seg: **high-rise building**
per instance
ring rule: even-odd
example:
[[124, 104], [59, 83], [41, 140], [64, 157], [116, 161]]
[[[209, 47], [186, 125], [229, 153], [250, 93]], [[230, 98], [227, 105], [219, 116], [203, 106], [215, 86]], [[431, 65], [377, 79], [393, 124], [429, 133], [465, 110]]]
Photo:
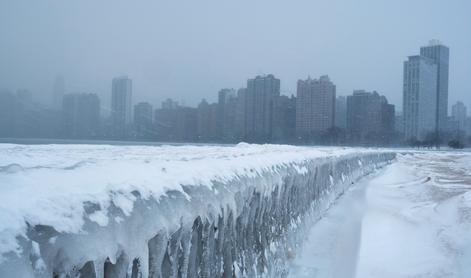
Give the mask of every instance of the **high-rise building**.
[[446, 143], [446, 140], [455, 139], [462, 139], [466, 132], [461, 129], [460, 128], [460, 124], [458, 120], [457, 120], [453, 117], [447, 117], [446, 129], [445, 129], [443, 134], [442, 135], [442, 139], [444, 138]]
[[246, 102], [245, 139], [249, 141], [262, 142], [266, 142], [270, 141], [272, 137], [272, 133], [274, 114], [274, 107], [276, 98], [280, 95], [280, 80], [270, 74], [265, 76], [258, 76], [247, 81]]
[[298, 138], [306, 139], [312, 136], [317, 136], [327, 132], [330, 128], [334, 127], [335, 119], [335, 109], [336, 87], [331, 81], [328, 76], [322, 76], [318, 79], [299, 80], [297, 84], [296, 126], [296, 133]]
[[218, 94], [218, 113], [217, 117], [218, 127], [218, 134], [220, 139], [224, 141], [234, 141], [236, 135], [235, 127], [237, 102], [236, 93], [234, 89], [221, 89]]
[[248, 106], [247, 101], [247, 89], [245, 88], [240, 88], [237, 93], [236, 114], [235, 123], [236, 139], [240, 140], [244, 140], [246, 138], [247, 116], [247, 110]]
[[199, 112], [198, 108], [187, 107], [179, 105], [171, 99], [168, 99], [162, 103], [162, 108], [155, 110], [154, 119], [156, 130], [156, 137], [158, 140], [169, 141], [174, 141], [193, 142], [199, 140], [199, 128], [198, 124]]
[[160, 109], [156, 109], [154, 115], [154, 121], [156, 129], [156, 135], [159, 140], [166, 141], [172, 141], [177, 140], [176, 135], [176, 124], [178, 109], [179, 107], [176, 102], [170, 99], [165, 100], [167, 101], [162, 102], [162, 106]]
[[403, 83], [403, 106], [404, 128], [404, 135], [406, 140], [416, 139], [423, 140], [432, 133], [437, 132], [437, 80], [438, 76], [437, 72], [438, 68], [437, 64], [432, 59], [417, 55], [411, 56], [404, 62]]
[[420, 55], [428, 58], [432, 60], [437, 66], [436, 91], [436, 125], [437, 131], [442, 131], [446, 129], [446, 125], [448, 114], [448, 92], [449, 70], [449, 48], [443, 45], [438, 41], [432, 40], [428, 46], [421, 47], [420, 51]]
[[335, 126], [339, 128], [346, 129], [347, 123], [347, 111], [346, 113], [347, 105], [347, 98], [344, 96], [339, 96], [336, 98], [335, 107]]
[[173, 100], [174, 99], [167, 98], [169, 99], [167, 99], [161, 103], [161, 108], [164, 109], [176, 109], [179, 105], [179, 103], [178, 102]]
[[91, 138], [97, 138], [100, 134], [100, 100], [96, 94], [66, 94], [63, 98], [62, 114], [63, 126], [63, 135], [67, 138], [80, 138], [84, 139]]
[[129, 131], [129, 127], [132, 122], [132, 80], [125, 76], [121, 77], [117, 77], [112, 80], [112, 88], [111, 111], [111, 115], [113, 130], [113, 136], [116, 138], [123, 138], [127, 136]]
[[404, 118], [402, 112], [398, 112], [396, 113], [395, 122], [395, 131], [403, 137], [404, 135]]
[[395, 123], [396, 119], [395, 111], [395, 107], [393, 104], [389, 104], [386, 97], [382, 95], [381, 100], [381, 132], [383, 137], [381, 141], [387, 143], [388, 143], [393, 139], [389, 136], [395, 133], [395, 129], [396, 125]]
[[140, 102], [134, 106], [134, 125], [137, 138], [146, 138], [148, 139], [152, 137], [154, 133], [153, 122], [153, 108], [151, 104], [147, 102]]
[[182, 107], [177, 108], [176, 131], [176, 137], [178, 141], [189, 142], [193, 142], [197, 140], [197, 127], [198, 129], [197, 122], [197, 109], [192, 107], [186, 107], [180, 106]]
[[215, 118], [212, 112], [212, 108], [210, 104], [204, 99], [198, 104], [197, 110], [197, 135], [198, 141], [206, 142], [210, 141], [215, 140], [215, 125], [213, 125], [213, 119]]
[[459, 101], [452, 106], [452, 119], [457, 122], [458, 126], [458, 130], [466, 133], [467, 125], [466, 126], [467, 116], [467, 107], [465, 106], [463, 102]]
[[60, 110], [62, 107], [63, 102], [62, 104], [63, 97], [65, 93], [65, 81], [63, 77], [64, 76], [58, 75], [55, 79], [54, 81], [52, 95], [52, 108], [56, 110]]
[[471, 118], [469, 115], [466, 119], [466, 132], [464, 132], [468, 135], [471, 135]]
[[386, 97], [380, 95], [376, 92], [367, 92], [363, 90], [356, 90], [352, 95], [347, 97], [347, 130], [351, 143], [388, 143], [392, 140], [390, 135], [394, 133], [395, 110], [394, 105], [389, 104]]
[[295, 139], [296, 113], [296, 97], [292, 96], [290, 97], [282, 95], [276, 99], [275, 104], [274, 110], [273, 133], [272, 137], [274, 142], [289, 142]]

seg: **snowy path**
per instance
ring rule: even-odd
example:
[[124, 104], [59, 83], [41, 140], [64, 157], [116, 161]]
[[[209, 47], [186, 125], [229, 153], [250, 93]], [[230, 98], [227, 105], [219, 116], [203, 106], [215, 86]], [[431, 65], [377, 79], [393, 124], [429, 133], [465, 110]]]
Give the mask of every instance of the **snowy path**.
[[303, 247], [293, 263], [290, 277], [296, 278], [309, 277], [357, 277], [361, 278], [368, 277], [396, 278], [403, 277], [471, 277], [471, 154], [444, 152], [399, 155], [397, 162], [376, 174], [352, 186], [311, 230]]

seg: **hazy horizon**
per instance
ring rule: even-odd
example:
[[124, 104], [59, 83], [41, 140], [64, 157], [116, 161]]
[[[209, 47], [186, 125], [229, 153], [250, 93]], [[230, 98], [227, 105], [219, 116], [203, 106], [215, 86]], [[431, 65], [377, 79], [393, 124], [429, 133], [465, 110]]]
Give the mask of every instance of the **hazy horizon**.
[[235, 3], [224, 3], [220, 1], [177, 2], [159, 1], [128, 2], [122, 1], [10, 1], [2, 0], [0, 6], [0, 88], [14, 91], [25, 88], [31, 91], [35, 99], [43, 100], [50, 97], [55, 76], [60, 74], [64, 76], [68, 93], [79, 92], [98, 93], [103, 105], [109, 105], [112, 77], [126, 75], [133, 79], [133, 102], [148, 101], [155, 105], [167, 98], [183, 101], [188, 105], [195, 105], [203, 98], [215, 102], [220, 88], [244, 88], [247, 79], [259, 74], [272, 74], [281, 79], [281, 94], [296, 94], [296, 80], [328, 74], [337, 86], [337, 95], [349, 95], [356, 89], [375, 90], [388, 97], [389, 101], [402, 110], [402, 68], [407, 56], [418, 54], [420, 46], [427, 45], [430, 39], [437, 39], [450, 48], [450, 74], [449, 105], [461, 100], [471, 107], [471, 16], [471, 2], [463, 0], [444, 1], [376, 1], [372, 0], [352, 1], [239, 1]]

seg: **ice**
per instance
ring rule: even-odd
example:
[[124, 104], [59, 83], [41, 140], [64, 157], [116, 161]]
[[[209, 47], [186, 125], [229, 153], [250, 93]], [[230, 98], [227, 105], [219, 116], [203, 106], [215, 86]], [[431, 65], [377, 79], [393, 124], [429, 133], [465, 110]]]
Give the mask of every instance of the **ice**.
[[406, 277], [471, 277], [471, 205], [469, 198], [471, 191], [471, 173], [469, 165], [471, 161], [471, 153], [449, 152], [424, 152], [408, 151], [407, 154], [399, 155], [396, 162], [350, 188], [311, 230], [303, 249], [294, 260], [290, 277], [298, 278], [305, 277], [365, 277], [401, 278]]
[[105, 273], [121, 276], [125, 273], [153, 277], [192, 277], [204, 274], [212, 277], [237, 272], [247, 276], [276, 276], [286, 272], [287, 255], [294, 251], [299, 240], [298, 233], [318, 211], [327, 206], [354, 181], [394, 159], [394, 153], [382, 150], [342, 148], [317, 148], [276, 145], [198, 146], [117, 146], [95, 145], [38, 145], [34, 146], [2, 144], [0, 148], [0, 254], [0, 277], [49, 277], [53, 274], [88, 277], [100, 277]]

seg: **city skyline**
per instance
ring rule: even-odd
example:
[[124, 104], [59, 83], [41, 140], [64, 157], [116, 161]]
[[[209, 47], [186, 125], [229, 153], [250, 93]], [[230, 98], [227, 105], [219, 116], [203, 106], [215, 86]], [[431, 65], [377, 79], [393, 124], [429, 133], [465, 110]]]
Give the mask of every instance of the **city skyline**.
[[[197, 106], [187, 106], [169, 98], [156, 107], [148, 102], [136, 102], [133, 98], [133, 79], [127, 76], [114, 77], [111, 81], [111, 106], [106, 108], [112, 113], [105, 113], [98, 94], [82, 93], [63, 93], [56, 88], [62, 88], [65, 82], [59, 78], [52, 95], [51, 103], [47, 108], [33, 102], [32, 95], [28, 90], [18, 90], [15, 94], [0, 92], [0, 138], [42, 138], [128, 140], [174, 142], [223, 143], [249, 142], [254, 143], [310, 144], [333, 145], [406, 146], [439, 144], [456, 140], [471, 140], [471, 118], [467, 118], [466, 105], [459, 101], [452, 105], [452, 115], [446, 117], [442, 129], [437, 129], [440, 90], [438, 90], [440, 77], [438, 61], [421, 55], [412, 55], [404, 62], [403, 83], [403, 99], [406, 109], [403, 113], [396, 113], [396, 107], [376, 91], [356, 90], [346, 97], [336, 95], [336, 84], [327, 76], [321, 76], [317, 79], [299, 79], [296, 94], [290, 97], [280, 94], [280, 79], [272, 74], [260, 75], [247, 79], [247, 87], [238, 90], [227, 88], [219, 89], [216, 102], [209, 102], [203, 98]], [[60, 110], [55, 107], [56, 99], [62, 94], [62, 104]]]
[[[84, 92], [98, 94], [108, 107], [109, 80], [115, 76], [126, 74], [134, 79], [136, 86], [132, 89], [136, 102], [149, 100], [154, 106], [169, 97], [195, 107], [201, 98], [214, 101], [220, 88], [241, 88], [249, 77], [271, 72], [281, 80], [281, 94], [295, 94], [297, 80], [308, 75], [319, 76], [327, 74], [337, 83], [337, 95], [347, 95], [357, 89], [376, 90], [386, 96], [402, 112], [402, 69], [400, 63], [419, 46], [426, 45], [430, 39], [438, 39], [451, 48], [449, 103], [461, 100], [469, 106], [471, 86], [467, 80], [471, 72], [471, 39], [465, 35], [470, 33], [471, 20], [467, 15], [469, 2], [456, 0], [447, 2], [427, 1], [427, 10], [420, 9], [425, 1], [396, 1], [392, 3], [333, 1], [312, 3], [302, 1], [298, 4], [269, 2], [273, 13], [265, 15], [263, 23], [254, 15], [263, 8], [263, 3], [224, 3], [188, 4], [188, 11], [181, 10], [176, 18], [166, 16], [179, 7], [175, 4], [150, 3], [133, 5], [118, 3], [109, 9], [109, 2], [91, 4], [84, 2], [68, 5], [57, 2], [47, 5], [47, 1], [35, 3], [16, 1], [1, 8], [0, 29], [4, 43], [0, 45], [0, 59], [5, 62], [0, 65], [0, 88], [30, 90], [35, 98], [43, 99], [45, 95], [50, 95], [56, 74], [64, 76], [68, 93]], [[246, 21], [240, 26], [227, 14], [233, 14], [237, 19], [243, 17]], [[321, 9], [325, 12], [317, 16], [307, 16], [308, 12]], [[100, 8], [106, 7], [108, 13], [105, 21]], [[124, 15], [136, 20], [118, 21]], [[176, 25], [171, 32], [166, 32], [168, 24]], [[87, 22], [78, 19], [87, 16]], [[48, 18], [40, 16], [47, 12]], [[249, 38], [253, 43], [244, 43]], [[17, 26], [10, 29], [4, 26]]]

